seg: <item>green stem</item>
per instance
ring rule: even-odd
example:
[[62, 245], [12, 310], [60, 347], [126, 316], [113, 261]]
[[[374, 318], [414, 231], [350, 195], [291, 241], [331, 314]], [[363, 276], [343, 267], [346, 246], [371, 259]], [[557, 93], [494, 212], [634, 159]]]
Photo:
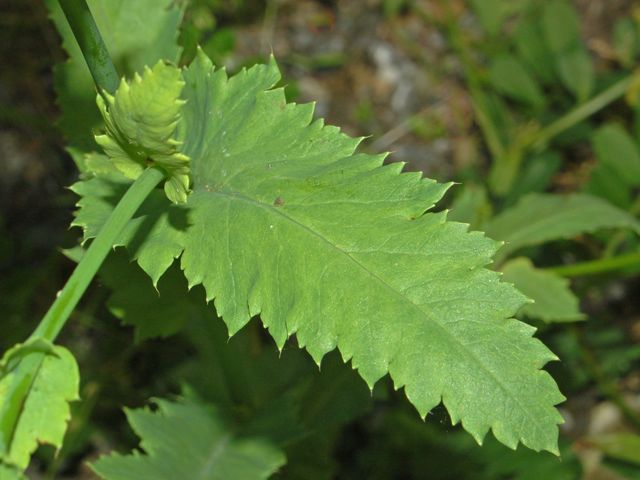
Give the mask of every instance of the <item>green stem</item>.
[[99, 92], [105, 91], [113, 94], [119, 85], [119, 77], [93, 17], [87, 5], [86, 0], [58, 0], [81, 50]]
[[545, 270], [549, 271], [564, 277], [570, 277], [595, 275], [618, 271], [625, 268], [636, 267], [640, 268], [640, 252], [636, 252], [612, 257], [577, 263], [570, 265], [546, 268]]
[[148, 168], [136, 180], [121, 199], [65, 285], [31, 337], [42, 337], [53, 342], [109, 252], [112, 248], [118, 236], [142, 203], [164, 177], [163, 172], [156, 168]]
[[618, 81], [602, 92], [581, 105], [572, 110], [557, 120], [539, 130], [532, 140], [530, 146], [534, 149], [538, 149], [542, 148], [554, 137], [597, 112], [625, 94], [636, 77], [637, 73], [633, 73], [628, 76]]

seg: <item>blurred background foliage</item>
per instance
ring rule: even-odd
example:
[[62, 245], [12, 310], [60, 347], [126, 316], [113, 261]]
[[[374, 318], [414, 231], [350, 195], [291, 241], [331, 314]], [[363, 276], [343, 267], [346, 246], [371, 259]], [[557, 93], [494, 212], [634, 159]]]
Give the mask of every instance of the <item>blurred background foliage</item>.
[[[43, 447], [29, 473], [30, 478], [96, 478], [85, 463], [114, 448], [136, 447], [138, 441], [127, 425], [120, 406], [141, 407], [155, 396], [196, 395], [230, 414], [243, 431], [260, 432], [285, 451], [288, 461], [275, 478], [414, 479], [609, 479], [640, 478], [640, 250], [637, 237], [640, 208], [640, 77], [636, 69], [640, 52], [640, 5], [628, 0], [174, 0], [155, 4], [179, 12], [166, 28], [180, 27], [175, 61], [188, 64], [199, 46], [217, 63], [233, 73], [274, 53], [283, 71], [287, 97], [294, 102], [316, 101], [316, 113], [352, 135], [365, 136], [365, 151], [392, 151], [391, 158], [442, 182], [458, 181], [445, 202], [451, 217], [509, 243], [499, 254], [494, 267], [536, 301], [519, 313], [562, 360], [547, 366], [569, 400], [560, 407], [566, 421], [561, 430], [562, 459], [519, 449], [513, 453], [490, 438], [480, 448], [438, 408], [422, 422], [402, 396], [382, 380], [371, 394], [360, 380], [332, 354], [320, 372], [291, 340], [281, 356], [255, 322], [230, 341], [211, 307], [203, 308], [198, 288], [188, 295], [176, 268], [160, 281], [160, 301], [154, 289], [122, 289], [120, 280], [144, 275], [119, 252], [114, 253], [61, 339], [75, 353], [82, 368], [82, 401], [77, 403], [64, 449], [57, 455]], [[90, 141], [97, 112], [79, 107], [61, 117], [55, 93], [81, 106], [93, 95], [69, 71], [57, 66], [67, 58], [44, 1], [7, 1], [0, 5], [0, 159], [0, 305], [3, 349], [26, 337], [72, 269], [78, 233], [68, 229], [76, 197], [65, 187], [74, 182], [84, 161], [74, 148]], [[134, 32], [121, 42], [120, 70], [128, 73], [145, 63], [143, 46]], [[150, 314], [150, 303], [164, 302], [162, 322]]]

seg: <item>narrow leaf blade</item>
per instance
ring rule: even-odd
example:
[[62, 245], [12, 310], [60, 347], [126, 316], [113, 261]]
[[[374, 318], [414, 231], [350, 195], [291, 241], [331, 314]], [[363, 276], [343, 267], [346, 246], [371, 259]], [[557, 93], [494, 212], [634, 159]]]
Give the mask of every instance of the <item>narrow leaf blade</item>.
[[628, 228], [640, 234], [640, 223], [635, 217], [599, 198], [585, 194], [556, 195], [552, 194], [531, 194], [524, 197], [515, 205], [494, 218], [486, 227], [487, 234], [492, 238], [507, 241], [500, 251], [502, 258], [523, 247], [539, 245], [553, 240], [568, 239], [584, 233], [592, 233], [602, 229], [613, 228]]

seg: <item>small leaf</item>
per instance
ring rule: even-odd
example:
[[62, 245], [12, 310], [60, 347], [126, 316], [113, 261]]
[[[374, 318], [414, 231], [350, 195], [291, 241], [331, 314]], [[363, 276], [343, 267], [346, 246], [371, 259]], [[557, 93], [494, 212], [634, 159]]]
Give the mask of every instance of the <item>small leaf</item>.
[[579, 101], [586, 101], [592, 93], [595, 82], [595, 73], [591, 58], [589, 54], [584, 47], [580, 46], [558, 55], [557, 60], [558, 70], [562, 81], [566, 88], [576, 96]]
[[542, 16], [542, 29], [545, 41], [555, 57], [556, 69], [565, 87], [577, 97], [580, 102], [586, 100], [592, 92], [595, 81], [595, 74], [591, 58], [582, 40], [580, 33], [580, 23], [577, 13], [571, 5], [564, 0], [553, 0], [544, 4]]
[[243, 480], [266, 479], [285, 463], [285, 455], [267, 440], [259, 438], [245, 437], [237, 432], [237, 427], [230, 425], [223, 415], [213, 407], [190, 400], [184, 400], [176, 403], [158, 399], [154, 400], [156, 409], [125, 410], [131, 427], [141, 439], [140, 447], [143, 453], [137, 451], [125, 456], [115, 453], [99, 458], [92, 466], [96, 473], [106, 480], [138, 480], [143, 479], [166, 480], [186, 479], [227, 480], [232, 479]]
[[489, 77], [492, 84], [498, 91], [514, 99], [525, 103], [535, 108], [539, 108], [543, 106], [545, 102], [543, 94], [536, 82], [522, 64], [516, 57], [509, 55], [503, 55], [495, 58], [492, 63], [489, 70]]
[[576, 12], [572, 6], [565, 0], [552, 0], [545, 3], [543, 8], [541, 25], [543, 34], [547, 44], [554, 54], [559, 54], [572, 49], [581, 42], [580, 31], [580, 23]]
[[118, 169], [128, 178], [135, 179], [150, 165], [157, 165], [167, 172], [168, 178], [165, 184], [165, 191], [169, 199], [175, 203], [185, 203], [189, 187], [189, 157], [178, 151], [179, 142], [173, 137], [180, 117], [180, 110], [185, 101], [179, 99], [184, 83], [179, 69], [160, 61], [152, 69], [146, 68], [142, 77], [136, 74], [130, 84], [123, 79], [113, 97], [105, 92], [97, 97], [97, 103], [106, 124], [106, 134], [96, 136], [96, 140]]
[[636, 186], [640, 185], [640, 152], [637, 145], [631, 136], [620, 125], [613, 123], [609, 123], [599, 128], [593, 136], [592, 142], [596, 157], [600, 165], [606, 166], [616, 175], [616, 179], [623, 184], [631, 186]]
[[486, 227], [487, 234], [492, 238], [507, 241], [500, 251], [501, 258], [523, 247], [537, 245], [560, 239], [568, 239], [583, 233], [589, 233], [608, 228], [629, 228], [640, 234], [640, 222], [633, 216], [596, 197], [585, 194], [556, 195], [552, 194], [531, 194], [524, 197], [513, 207], [506, 210], [489, 222]]
[[620, 181], [631, 186], [636, 186], [640, 185], [640, 151], [634, 139], [618, 124], [611, 123], [601, 127], [595, 134], [593, 138], [593, 145], [598, 161], [603, 164], [610, 166], [616, 173]]
[[78, 399], [79, 374], [77, 365], [73, 356], [68, 350], [60, 346], [55, 346], [42, 339], [36, 339], [18, 345], [7, 351], [0, 362], [0, 420], [0, 461], [23, 470], [28, 466], [30, 457], [39, 443], [46, 443], [60, 448], [70, 415], [68, 402]]
[[509, 12], [506, 7], [506, 3], [500, 0], [471, 0], [471, 4], [476, 15], [481, 25], [486, 32], [491, 35], [496, 35], [500, 30], [506, 17]]
[[635, 22], [630, 18], [624, 17], [615, 22], [613, 33], [613, 39], [612, 41], [614, 50], [618, 59], [622, 65], [628, 68], [633, 66], [635, 58], [638, 53], [639, 39], [638, 31]]
[[602, 198], [623, 209], [628, 210], [632, 204], [632, 193], [630, 187], [620, 180], [617, 175], [610, 166], [602, 164], [597, 164], [591, 172], [589, 179], [584, 188], [585, 192], [598, 197]]
[[490, 35], [495, 35], [499, 33], [505, 21], [509, 16], [522, 10], [527, 5], [527, 0], [513, 0], [506, 2], [499, 0], [471, 0], [471, 5], [483, 29]]
[[592, 138], [593, 149], [598, 162], [593, 170], [585, 187], [585, 191], [606, 199], [623, 208], [628, 208], [631, 202], [632, 188], [640, 185], [640, 152], [633, 138], [620, 125], [613, 123], [608, 123], [596, 131]]
[[519, 313], [534, 318], [540, 319], [548, 323], [563, 322], [570, 322], [584, 319], [584, 315], [580, 313], [578, 300], [569, 287], [569, 281], [552, 273], [535, 268], [529, 259], [521, 257], [509, 261], [501, 267], [504, 281], [512, 283], [523, 293], [535, 302], [522, 307]]
[[514, 39], [516, 50], [518, 55], [531, 71], [533, 71], [540, 80], [546, 84], [552, 83], [555, 78], [554, 59], [553, 54], [542, 37], [542, 33], [538, 16], [532, 16], [521, 20], [518, 24], [514, 33]]

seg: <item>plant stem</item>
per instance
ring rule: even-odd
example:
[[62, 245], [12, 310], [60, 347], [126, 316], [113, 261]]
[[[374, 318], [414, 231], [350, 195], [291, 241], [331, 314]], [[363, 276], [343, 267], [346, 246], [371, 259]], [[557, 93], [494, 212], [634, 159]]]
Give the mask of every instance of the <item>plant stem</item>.
[[[29, 339], [44, 339], [53, 342], [63, 327], [123, 229], [150, 193], [165, 177], [163, 171], [155, 167], [150, 167], [145, 170], [128, 189], [115, 208], [65, 285]], [[118, 86], [118, 75], [85, 0], [59, 0], [60, 5], [71, 27], [73, 33], [80, 47], [99, 92], [115, 93]], [[3, 390], [0, 405], [0, 454], [7, 454], [11, 449], [17, 426], [25, 401], [36, 381], [41, 367], [47, 354], [43, 351], [34, 351], [26, 355], [11, 367], [11, 375]]]
[[624, 268], [635, 267], [640, 268], [640, 252], [636, 252], [612, 257], [577, 263], [570, 265], [546, 268], [545, 270], [549, 271], [564, 277], [570, 277], [594, 275], [617, 271]]
[[618, 81], [602, 92], [581, 105], [575, 108], [557, 120], [539, 130], [532, 140], [530, 146], [534, 149], [538, 149], [542, 148], [554, 137], [595, 113], [625, 94], [634, 80], [637, 74], [635, 72]]
[[75, 38], [79, 45], [99, 93], [105, 91], [111, 94], [117, 89], [119, 82], [119, 77], [93, 17], [85, 0], [59, 0], [60, 5], [67, 19]]
[[118, 236], [126, 224], [132, 217], [145, 199], [164, 177], [163, 172], [159, 169], [152, 167], [145, 170], [131, 186], [119, 202], [65, 285], [31, 337], [41, 337], [53, 342], [109, 252], [112, 248]]

